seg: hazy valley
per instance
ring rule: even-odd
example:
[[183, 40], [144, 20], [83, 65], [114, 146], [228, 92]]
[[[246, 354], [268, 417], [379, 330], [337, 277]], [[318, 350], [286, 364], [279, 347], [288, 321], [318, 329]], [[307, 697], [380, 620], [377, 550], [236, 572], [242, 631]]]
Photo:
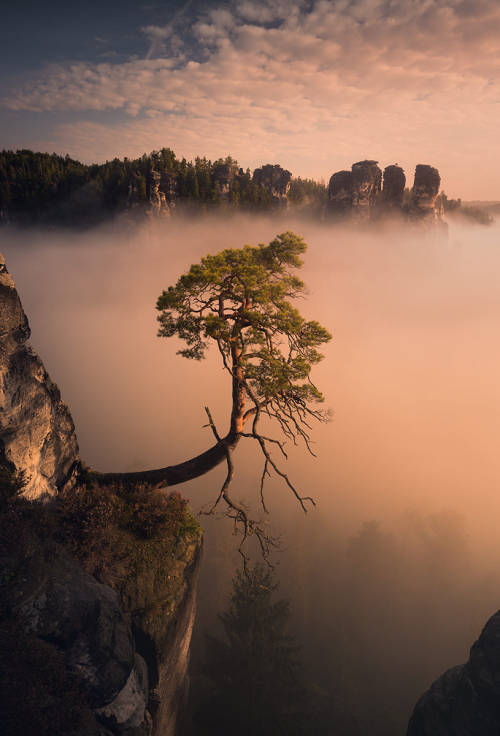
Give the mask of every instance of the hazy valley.
[[[157, 339], [154, 306], [157, 295], [205, 253], [267, 241], [286, 228], [302, 234], [309, 246], [303, 271], [309, 294], [301, 309], [307, 317], [319, 317], [335, 336], [314, 376], [334, 414], [331, 423], [313, 428], [317, 460], [293, 448], [286, 472], [318, 502], [306, 517], [276, 479], [272, 484], [269, 524], [282, 538], [283, 551], [276, 555], [280, 594], [291, 599], [294, 633], [299, 637], [309, 680], [331, 695], [329, 718], [347, 733], [387, 733], [402, 733], [416, 699], [444, 669], [465, 659], [486, 618], [498, 607], [497, 495], [495, 482], [499, 469], [495, 445], [500, 419], [497, 334], [500, 319], [498, 229], [450, 225], [449, 238], [434, 238], [394, 225], [377, 234], [282, 217], [150, 222], [133, 228], [116, 224], [84, 232], [2, 229], [1, 248], [19, 291], [33, 331], [32, 342], [72, 410], [83, 459], [98, 470], [132, 470], [177, 462], [204, 449], [209, 444], [203, 409], [207, 402], [221, 426], [227, 414], [227, 380], [213, 354], [199, 364], [174, 355], [178, 346]], [[207, 523], [194, 654], [195, 671], [203, 657], [203, 629], [216, 627], [216, 615], [224, 608], [237, 557], [227, 520]], [[236, 496], [258, 506], [259, 457], [243, 446], [237, 450]], [[222, 469], [181, 488], [195, 512], [215, 498]]]

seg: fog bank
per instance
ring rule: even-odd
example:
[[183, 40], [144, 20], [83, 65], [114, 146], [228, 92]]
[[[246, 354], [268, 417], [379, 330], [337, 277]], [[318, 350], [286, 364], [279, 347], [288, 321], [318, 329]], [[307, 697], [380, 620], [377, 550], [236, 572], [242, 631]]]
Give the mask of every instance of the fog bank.
[[[322, 322], [334, 335], [313, 375], [333, 413], [333, 421], [313, 428], [315, 459], [302, 448], [291, 448], [287, 472], [299, 488], [318, 503], [305, 517], [285, 487], [275, 478], [267, 486], [272, 533], [283, 534], [280, 574], [283, 594], [292, 597], [295, 629], [303, 643], [307, 675], [354, 725], [347, 736], [370, 732], [393, 736], [402, 733], [416, 698], [443, 670], [463, 660], [485, 620], [500, 604], [497, 582], [500, 457], [495, 449], [500, 426], [499, 356], [500, 304], [500, 228], [451, 226], [448, 240], [426, 239], [417, 231], [364, 232], [286, 220], [240, 217], [132, 225], [123, 223], [83, 233], [0, 230], [0, 244], [32, 325], [32, 342], [72, 410], [83, 460], [100, 470], [131, 470], [177, 463], [212, 444], [203, 407], [209, 405], [221, 432], [227, 431], [231, 387], [214, 351], [201, 363], [177, 357], [178, 342], [156, 338], [156, 297], [204, 254], [249, 243], [267, 242], [286, 228], [301, 234], [309, 245], [302, 274], [310, 293], [298, 306], [304, 315]], [[200, 592], [199, 632], [215, 625], [216, 614], [224, 608], [235, 563], [235, 544], [226, 525], [204, 518], [206, 549]], [[262, 461], [254, 447], [241, 443], [236, 452], [233, 495], [258, 507], [257, 491]], [[225, 470], [221, 466], [204, 477], [178, 487], [196, 510], [216, 497]], [[194, 664], [202, 657], [201, 633], [194, 639]]]
[[[302, 274], [310, 292], [307, 300], [299, 305], [306, 317], [319, 319], [335, 335], [314, 375], [335, 415], [331, 424], [313, 429], [318, 460], [293, 452], [289, 471], [302, 488], [318, 499], [317, 513], [356, 519], [392, 515], [413, 507], [437, 510], [450, 507], [467, 515], [471, 531], [493, 536], [499, 509], [497, 485], [500, 461], [494, 447], [500, 426], [500, 393], [498, 385], [500, 306], [499, 228], [452, 227], [448, 242], [425, 240], [404, 230], [375, 234], [328, 228], [307, 223], [242, 218], [186, 222], [175, 221], [134, 227], [122, 225], [81, 233], [2, 230], [2, 247], [32, 326], [32, 341], [59, 386], [75, 418], [82, 456], [90, 465], [102, 470], [126, 470], [176, 463], [209, 445], [203, 408], [208, 402], [222, 430], [226, 429], [230, 387], [214, 353], [203, 363], [188, 361], [174, 354], [179, 346], [156, 336], [155, 301], [159, 293], [205, 253], [268, 240], [284, 228], [299, 231], [309, 245]], [[218, 469], [208, 477], [183, 488], [183, 493], [198, 495], [218, 482]], [[253, 455], [241, 447], [243, 470], [239, 472], [241, 495], [250, 494], [246, 461], [254, 465]], [[273, 490], [282, 503], [289, 503], [284, 490], [274, 481]]]

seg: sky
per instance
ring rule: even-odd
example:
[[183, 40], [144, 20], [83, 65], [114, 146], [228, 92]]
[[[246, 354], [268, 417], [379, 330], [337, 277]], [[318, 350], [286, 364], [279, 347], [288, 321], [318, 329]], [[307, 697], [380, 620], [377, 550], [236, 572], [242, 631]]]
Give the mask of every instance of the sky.
[[74, 4], [59, 0], [27, 0], [21, 4], [2, 0], [2, 27], [0, 31], [0, 134], [3, 148], [66, 153], [89, 164], [123, 156], [134, 157], [166, 146], [189, 159], [202, 154], [212, 159], [233, 155], [245, 168], [278, 162], [297, 176], [328, 180], [332, 173], [365, 158], [378, 160], [382, 168], [397, 162], [405, 168], [410, 185], [417, 162], [437, 166], [447, 195], [467, 199], [500, 200], [498, 127], [500, 122], [500, 3], [496, 0], [213, 0], [95, 0]]

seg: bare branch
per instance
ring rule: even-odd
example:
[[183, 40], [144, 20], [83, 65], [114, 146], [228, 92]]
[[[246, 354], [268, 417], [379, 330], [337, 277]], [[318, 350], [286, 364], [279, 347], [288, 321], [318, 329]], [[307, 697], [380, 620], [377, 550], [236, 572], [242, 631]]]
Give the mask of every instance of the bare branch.
[[[283, 443], [276, 439], [268, 437], [263, 435], [259, 435], [266, 441], [278, 445], [279, 448], [285, 459], [288, 459], [288, 456], [284, 448]], [[253, 433], [241, 433], [241, 437], [251, 438], [258, 439], [257, 435]]]
[[266, 456], [265, 460], [262, 474], [260, 484], [260, 491], [261, 503], [263, 508], [266, 513], [269, 513], [265, 504], [264, 493], [264, 484], [266, 475], [270, 477], [270, 474], [268, 470], [268, 459]]
[[[244, 547], [249, 537], [255, 536], [258, 542], [264, 560], [270, 565], [269, 556], [272, 548], [277, 546], [277, 539], [270, 536], [263, 528], [261, 523], [257, 520], [250, 518], [244, 506], [234, 501], [228, 491], [234, 476], [234, 467], [232, 459], [232, 449], [227, 443], [225, 447], [227, 467], [227, 473], [216, 501], [208, 511], [200, 511], [204, 515], [212, 515], [222, 498], [226, 504], [227, 508], [224, 514], [233, 520], [236, 534], [241, 533], [242, 537], [237, 550], [242, 557], [245, 570], [248, 562], [248, 557], [245, 552]], [[220, 437], [209, 408], [205, 407], [210, 428], [218, 442], [224, 442]], [[262, 491], [263, 479], [261, 485], [261, 498], [263, 509], [267, 513]], [[266, 465], [263, 475], [268, 474]]]

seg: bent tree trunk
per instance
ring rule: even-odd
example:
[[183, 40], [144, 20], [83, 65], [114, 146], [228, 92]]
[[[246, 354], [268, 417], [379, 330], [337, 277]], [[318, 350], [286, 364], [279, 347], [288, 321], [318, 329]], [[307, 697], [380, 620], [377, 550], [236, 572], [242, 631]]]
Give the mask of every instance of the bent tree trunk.
[[116, 482], [131, 485], [143, 483], [157, 487], [177, 485], [201, 476], [208, 472], [226, 459], [228, 449], [234, 449], [240, 438], [240, 434], [229, 432], [227, 436], [223, 438], [206, 451], [188, 460], [178, 464], [157, 469], [120, 473], [96, 473], [95, 480], [100, 485]]
[[231, 347], [232, 371], [232, 407], [229, 433], [219, 440], [210, 448], [204, 452], [190, 459], [179, 464], [158, 469], [124, 473], [97, 473], [96, 478], [97, 483], [103, 485], [116, 482], [132, 485], [143, 483], [157, 487], [173, 486], [196, 478], [208, 472], [227, 458], [228, 450], [232, 450], [237, 444], [243, 431], [245, 420], [249, 417], [245, 413], [245, 403], [244, 374], [241, 362], [242, 351], [239, 345], [240, 330], [235, 328]]
[[[96, 473], [95, 478], [98, 484], [103, 485], [116, 482], [132, 485], [143, 483], [157, 487], [173, 486], [193, 479], [205, 474], [228, 458], [228, 451], [233, 450], [239, 441], [244, 430], [245, 421], [253, 414], [252, 410], [245, 414], [245, 377], [242, 362], [243, 351], [241, 345], [241, 324], [237, 323], [232, 330], [230, 353], [231, 359], [231, 368], [227, 370], [232, 374], [232, 406], [229, 433], [224, 437], [220, 439], [210, 448], [204, 452], [190, 459], [179, 464], [158, 469], [124, 473]], [[244, 308], [249, 305], [245, 301]]]

